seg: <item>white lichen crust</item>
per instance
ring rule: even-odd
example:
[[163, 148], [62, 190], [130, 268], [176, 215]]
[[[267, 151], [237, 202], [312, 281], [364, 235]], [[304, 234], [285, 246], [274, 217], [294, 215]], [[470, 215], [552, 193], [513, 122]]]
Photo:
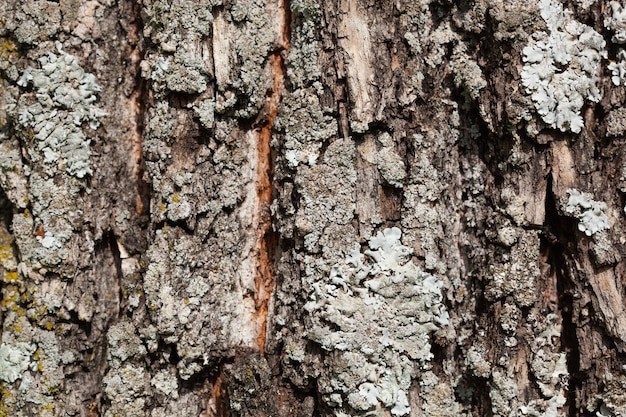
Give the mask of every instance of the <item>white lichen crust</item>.
[[417, 364], [422, 369], [428, 369], [431, 356], [429, 339], [431, 334], [448, 323], [448, 314], [442, 302], [442, 280], [421, 270], [410, 259], [413, 250], [400, 242], [401, 230], [394, 227], [378, 233], [368, 241], [369, 248], [362, 253], [360, 245], [356, 244], [343, 261], [335, 264], [326, 280], [315, 284], [305, 309], [309, 314], [310, 325], [307, 337], [329, 352], [326, 370], [317, 383], [326, 405], [336, 408], [336, 415], [383, 415], [383, 407], [389, 409], [392, 415], [399, 416], [408, 414], [410, 410], [407, 395]]
[[541, 16], [546, 23], [547, 31], [538, 31], [533, 34], [528, 45], [523, 50], [523, 60], [525, 64], [521, 74], [522, 82], [527, 94], [531, 94], [536, 110], [547, 125], [553, 128], [557, 128], [563, 132], [570, 131], [579, 134], [584, 124], [580, 113], [585, 100], [597, 102], [602, 98], [597, 84], [601, 58], [606, 56], [604, 49], [605, 43], [603, 37], [588, 26], [574, 20], [570, 11], [564, 10], [561, 4], [552, 0], [540, 0], [539, 5]]

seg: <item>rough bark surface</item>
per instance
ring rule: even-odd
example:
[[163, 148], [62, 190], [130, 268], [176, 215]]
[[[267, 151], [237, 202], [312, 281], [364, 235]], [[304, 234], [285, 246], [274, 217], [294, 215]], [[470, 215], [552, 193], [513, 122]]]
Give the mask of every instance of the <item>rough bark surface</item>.
[[344, 0], [140, 0], [0, 0], [0, 214], [1, 318], [0, 371], [0, 416], [438, 416], [626, 416], [625, 208], [626, 62], [626, 11], [618, 1], [399, 0], [395, 2]]

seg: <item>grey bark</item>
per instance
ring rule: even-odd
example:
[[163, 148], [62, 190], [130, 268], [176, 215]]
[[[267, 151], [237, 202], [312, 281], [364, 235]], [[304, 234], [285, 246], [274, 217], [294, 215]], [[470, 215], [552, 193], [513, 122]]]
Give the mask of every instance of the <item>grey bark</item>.
[[626, 416], [626, 315], [623, 304], [626, 171], [622, 150], [625, 142], [626, 13], [618, 2], [571, 1], [433, 0], [385, 2], [346, 0], [323, 2], [314, 0], [88, 1], [0, 0], [0, 40], [0, 183], [2, 190], [0, 225], [1, 307], [0, 416], [471, 416]]

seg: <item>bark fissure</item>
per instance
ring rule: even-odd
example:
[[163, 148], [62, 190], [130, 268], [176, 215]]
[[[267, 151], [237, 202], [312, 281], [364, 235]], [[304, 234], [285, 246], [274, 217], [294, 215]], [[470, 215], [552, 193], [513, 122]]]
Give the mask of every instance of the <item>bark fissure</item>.
[[555, 276], [556, 283], [558, 310], [561, 316], [561, 350], [566, 354], [569, 377], [566, 403], [564, 407], [569, 417], [578, 416], [577, 395], [582, 386], [582, 376], [580, 370], [580, 354], [577, 333], [578, 326], [574, 319], [575, 305], [575, 283], [571, 276], [569, 264], [567, 259], [569, 250], [567, 246], [572, 238], [571, 233], [575, 228], [571, 221], [558, 213], [557, 205], [552, 187], [553, 179], [549, 176], [547, 182], [547, 188], [545, 204], [546, 220], [545, 228], [542, 232], [542, 253], [550, 267], [550, 274]]
[[273, 254], [277, 247], [277, 235], [273, 230], [270, 209], [273, 197], [274, 161], [271, 145], [273, 125], [277, 117], [285, 82], [285, 66], [283, 54], [289, 47], [289, 5], [286, 0], [280, 0], [278, 6], [279, 13], [282, 17], [280, 30], [281, 36], [280, 42], [268, 58], [272, 76], [272, 85], [258, 129], [256, 180], [256, 189], [259, 213], [257, 229], [256, 243], [254, 252], [257, 256], [256, 263], [255, 288], [255, 304], [258, 329], [257, 334], [257, 345], [262, 356], [265, 352], [267, 323], [272, 294], [276, 283], [273, 264]]
[[138, 216], [145, 214], [147, 208], [149, 208], [149, 198], [150, 188], [144, 179], [144, 162], [143, 157], [142, 142], [144, 134], [145, 124], [144, 120], [149, 96], [147, 85], [144, 79], [141, 75], [140, 65], [144, 58], [143, 37], [143, 22], [141, 16], [141, 5], [136, 0], [132, 4], [133, 17], [131, 25], [134, 29], [134, 33], [129, 33], [129, 40], [134, 47], [130, 55], [134, 68], [135, 74], [135, 79], [134, 88], [131, 94], [131, 103], [134, 114], [135, 129], [132, 136], [133, 146], [133, 173], [136, 183], [136, 196], [135, 211]]
[[124, 312], [125, 308], [125, 298], [123, 292], [123, 283], [122, 260], [120, 251], [116, 237], [114, 233], [110, 231], [107, 233], [106, 238], [113, 261], [116, 273], [117, 285], [119, 301], [119, 308], [117, 316], [114, 320], [117, 321], [117, 318]]
[[218, 375], [213, 383], [211, 391], [210, 407], [215, 417], [227, 417], [229, 412], [227, 391], [221, 375]]

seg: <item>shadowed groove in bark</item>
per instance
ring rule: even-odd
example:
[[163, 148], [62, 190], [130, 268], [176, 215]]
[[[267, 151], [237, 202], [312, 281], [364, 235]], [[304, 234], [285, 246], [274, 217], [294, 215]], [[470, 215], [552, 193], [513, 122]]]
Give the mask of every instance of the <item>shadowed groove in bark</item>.
[[228, 400], [227, 391], [221, 375], [218, 375], [213, 383], [211, 394], [212, 405], [215, 409], [214, 408], [215, 417], [227, 417], [229, 409], [228, 406]]
[[[0, 246], [4, 252], [11, 252], [15, 258], [19, 263], [19, 253], [11, 228], [12, 221], [15, 208], [2, 188], [0, 188]], [[0, 300], [4, 300], [4, 290], [7, 285], [6, 281], [3, 278], [0, 282]], [[2, 310], [0, 310], [0, 324], [3, 324], [4, 319]], [[5, 274], [10, 271], [4, 271]]]
[[141, 17], [141, 5], [139, 1], [133, 0], [131, 4], [133, 16], [130, 20], [130, 26], [135, 30], [128, 34], [130, 44], [135, 46], [131, 52], [130, 57], [132, 64], [135, 68], [135, 81], [134, 88], [131, 94], [132, 100], [132, 110], [135, 115], [135, 130], [132, 138], [134, 146], [133, 150], [134, 168], [133, 173], [135, 178], [137, 189], [135, 211], [138, 216], [145, 214], [147, 208], [149, 208], [149, 187], [144, 180], [144, 164], [142, 148], [142, 142], [145, 124], [144, 118], [149, 97], [146, 83], [141, 74], [140, 64], [144, 57], [143, 21]]
[[541, 247], [542, 252], [546, 257], [551, 269], [551, 273], [556, 275], [558, 303], [558, 309], [561, 315], [562, 326], [561, 335], [561, 348], [566, 354], [569, 377], [566, 403], [564, 407], [567, 411], [567, 415], [571, 417], [578, 416], [577, 399], [577, 392], [581, 389], [583, 377], [580, 370], [580, 354], [577, 335], [577, 324], [574, 320], [575, 302], [574, 296], [576, 289], [567, 262], [568, 250], [568, 244], [573, 238], [572, 233], [575, 229], [575, 225], [572, 220], [559, 215], [552, 188], [552, 178], [550, 174], [547, 183], [547, 192], [545, 205], [546, 213], [546, 222], [544, 231], [542, 232]]
[[114, 233], [110, 230], [105, 236], [105, 240], [108, 244], [114, 263], [116, 274], [118, 290], [119, 302], [119, 306], [118, 317], [124, 312], [125, 308], [126, 300], [123, 293], [123, 288], [122, 281], [123, 277], [122, 268], [122, 262], [121, 255], [117, 240]]
[[272, 89], [267, 98], [266, 106], [263, 111], [261, 123], [258, 128], [256, 193], [260, 210], [255, 252], [257, 254], [255, 284], [255, 305], [259, 328], [257, 341], [260, 354], [264, 356], [265, 350], [266, 334], [271, 297], [276, 284], [274, 273], [273, 261], [278, 242], [277, 235], [273, 230], [270, 210], [274, 189], [273, 183], [274, 171], [274, 160], [271, 147], [272, 133], [273, 126], [277, 116], [285, 84], [286, 71], [283, 54], [289, 48], [290, 26], [290, 6], [287, 0], [278, 0], [278, 11], [282, 17], [281, 37], [280, 42], [268, 58], [272, 76]]

